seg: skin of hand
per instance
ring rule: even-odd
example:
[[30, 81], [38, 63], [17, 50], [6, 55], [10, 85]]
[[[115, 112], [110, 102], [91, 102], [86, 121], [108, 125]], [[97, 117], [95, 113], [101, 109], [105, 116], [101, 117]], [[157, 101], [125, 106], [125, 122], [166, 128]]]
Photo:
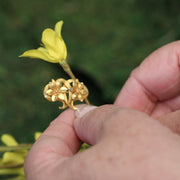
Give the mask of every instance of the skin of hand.
[[[59, 179], [64, 180], [77, 180], [81, 179], [92, 180], [107, 180], [111, 179], [116, 180], [157, 180], [161, 179], [166, 180], [180, 180], [180, 152], [179, 154], [180, 146], [180, 111], [178, 110], [180, 107], [180, 40], [169, 44], [157, 50], [145, 59], [131, 74], [129, 78], [120, 92], [114, 104], [115, 105], [105, 105], [98, 107], [83, 105], [78, 106], [79, 110], [75, 114], [73, 110], [68, 109], [61, 114], [53, 121], [35, 143], [29, 152], [26, 158], [24, 167], [27, 180], [55, 180]], [[92, 145], [92, 147], [82, 152], [77, 153], [81, 145], [82, 141]]]

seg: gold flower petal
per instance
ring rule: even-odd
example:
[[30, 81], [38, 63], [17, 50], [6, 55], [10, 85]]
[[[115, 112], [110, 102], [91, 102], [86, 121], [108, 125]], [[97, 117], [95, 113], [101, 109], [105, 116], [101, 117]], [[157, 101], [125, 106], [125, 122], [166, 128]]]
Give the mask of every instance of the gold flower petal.
[[56, 95], [52, 95], [52, 100], [53, 102], [56, 101], [57, 98]]

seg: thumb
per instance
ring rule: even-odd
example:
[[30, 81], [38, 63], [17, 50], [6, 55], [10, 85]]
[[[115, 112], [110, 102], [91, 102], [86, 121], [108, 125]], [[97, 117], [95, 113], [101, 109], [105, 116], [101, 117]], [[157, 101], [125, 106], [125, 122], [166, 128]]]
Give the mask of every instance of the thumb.
[[[76, 118], [74, 121], [74, 127], [76, 132], [78, 136], [82, 141], [87, 143], [93, 145], [95, 141], [97, 132], [99, 127], [100, 126], [96, 124], [101, 122], [98, 122], [100, 121], [95, 119], [97, 118], [89, 119], [94, 112], [98, 107], [97, 106], [93, 106], [84, 104], [82, 105], [75, 106], [79, 109], [75, 112]], [[93, 137], [92, 135], [93, 133]]]
[[[99, 107], [86, 105], [77, 105], [78, 109], [76, 112], [76, 117], [77, 117], [74, 121], [74, 126], [77, 136], [78, 134], [79, 139], [86, 143], [91, 145], [95, 145], [100, 139], [104, 138], [107, 133], [107, 132], [111, 131], [110, 134], [116, 133], [115, 132], [122, 120], [127, 119], [131, 119], [133, 118], [129, 118], [129, 110], [127, 110], [123, 109], [118, 106], [114, 105], [104, 105]], [[128, 124], [130, 120], [126, 120], [126, 124]], [[121, 117], [124, 116], [125, 114], [125, 117]]]
[[[126, 126], [129, 126], [129, 124], [134, 127], [138, 125], [134, 125], [137, 120], [139, 125], [139, 119], [145, 119], [148, 117], [145, 114], [136, 112], [137, 111], [123, 109], [118, 106], [114, 105], [104, 105], [99, 107], [86, 105], [81, 105], [77, 107], [79, 108], [76, 112], [76, 117], [77, 117], [74, 121], [74, 126], [76, 133], [80, 140], [87, 143], [87, 144], [94, 145], [101, 140], [106, 137], [110, 135], [115, 134], [117, 135], [116, 132], [124, 132], [123, 128], [126, 129]], [[131, 122], [132, 120], [133, 118], [133, 122]], [[124, 125], [124, 126], [122, 126], [123, 123]]]
[[76, 117], [77, 117], [74, 121], [74, 126], [76, 133], [80, 140], [87, 143], [91, 145], [95, 145], [101, 140], [108, 137], [114, 137], [123, 138], [123, 140], [129, 139], [130, 136], [133, 136], [133, 138], [146, 134], [146, 139], [150, 139], [158, 136], [167, 141], [168, 137], [173, 134], [170, 130], [144, 113], [133, 110], [120, 108], [119, 106], [113, 105], [105, 105], [98, 107], [94, 106], [82, 105], [78, 107], [78, 111], [76, 111]]

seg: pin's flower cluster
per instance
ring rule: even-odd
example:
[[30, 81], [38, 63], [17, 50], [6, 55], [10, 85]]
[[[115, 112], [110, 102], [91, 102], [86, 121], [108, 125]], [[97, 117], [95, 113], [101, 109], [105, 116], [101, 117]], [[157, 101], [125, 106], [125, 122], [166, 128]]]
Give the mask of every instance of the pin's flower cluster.
[[78, 108], [74, 107], [74, 101], [76, 101], [78, 100], [82, 102], [88, 95], [88, 90], [86, 86], [81, 82], [80, 83], [78, 79], [73, 80], [73, 79], [66, 80], [61, 78], [56, 80], [53, 80], [48, 84], [45, 86], [44, 91], [44, 96], [47, 100], [52, 101], [61, 101], [63, 104], [63, 106], [58, 108], [62, 109], [66, 108], [68, 106], [71, 108], [76, 110]]

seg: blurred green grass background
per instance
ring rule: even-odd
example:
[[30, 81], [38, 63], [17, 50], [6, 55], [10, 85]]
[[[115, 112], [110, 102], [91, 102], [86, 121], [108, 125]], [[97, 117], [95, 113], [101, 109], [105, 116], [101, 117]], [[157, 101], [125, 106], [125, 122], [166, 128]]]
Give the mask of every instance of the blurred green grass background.
[[55, 23], [60, 20], [64, 21], [62, 32], [68, 51], [68, 61], [75, 75], [86, 84], [90, 92], [90, 100], [92, 104], [99, 105], [106, 103], [112, 103], [128, 77], [130, 72], [148, 55], [157, 48], [165, 44], [180, 38], [180, 0], [126, 0], [122, 1], [118, 0], [92, 0], [90, 1], [84, 0], [0, 0], [0, 134], [7, 133], [13, 134], [19, 142], [32, 142], [34, 131], [43, 131], [56, 116], [61, 112], [58, 108], [59, 103], [51, 103], [45, 100], [42, 93], [45, 85], [53, 78], [68, 78], [59, 65], [45, 62], [41, 60], [31, 59], [26, 58], [22, 59], [17, 57], [27, 50], [39, 47], [42, 32], [46, 27], [54, 28]]

